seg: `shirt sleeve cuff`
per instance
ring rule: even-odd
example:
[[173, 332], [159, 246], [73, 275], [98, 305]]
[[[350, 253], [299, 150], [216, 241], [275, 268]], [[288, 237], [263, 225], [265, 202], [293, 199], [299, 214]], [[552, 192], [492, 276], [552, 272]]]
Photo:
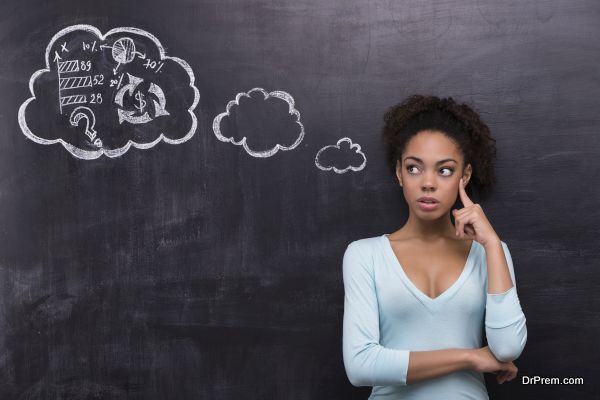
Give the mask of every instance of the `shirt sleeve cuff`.
[[487, 293], [485, 324], [487, 328], [502, 328], [510, 325], [518, 321], [523, 315], [522, 310], [515, 285], [505, 292], [493, 294]]
[[406, 385], [409, 364], [410, 352], [409, 350], [404, 350], [387, 348], [380, 352], [378, 361], [375, 365], [373, 386], [378, 385], [383, 383], [391, 385], [398, 385], [396, 384]]

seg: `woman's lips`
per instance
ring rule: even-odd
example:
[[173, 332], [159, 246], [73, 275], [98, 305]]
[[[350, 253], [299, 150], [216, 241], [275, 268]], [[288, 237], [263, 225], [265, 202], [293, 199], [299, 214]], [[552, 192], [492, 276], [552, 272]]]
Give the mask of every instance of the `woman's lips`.
[[438, 202], [431, 203], [427, 203], [422, 201], [417, 201], [417, 202], [422, 210], [428, 211], [433, 210], [437, 208], [439, 204]]

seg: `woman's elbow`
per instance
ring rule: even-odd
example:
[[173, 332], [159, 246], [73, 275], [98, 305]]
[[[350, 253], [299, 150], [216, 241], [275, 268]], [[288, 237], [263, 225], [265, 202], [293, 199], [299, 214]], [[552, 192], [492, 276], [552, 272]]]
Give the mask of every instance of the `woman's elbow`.
[[345, 369], [348, 379], [352, 385], [356, 387], [367, 386], [371, 386], [371, 378], [367, 370], [365, 360], [358, 356], [358, 354], [350, 354], [350, 352], [344, 352], [343, 359]]
[[358, 387], [371, 386], [368, 380], [365, 376], [350, 374], [352, 375], [348, 375], [349, 380], [352, 385], [356, 387]]
[[517, 337], [512, 340], [507, 340], [496, 343], [488, 343], [489, 348], [494, 355], [498, 361], [504, 362], [508, 362], [516, 360], [520, 356], [524, 349], [527, 339], [527, 332], [525, 330], [524, 335]]
[[346, 374], [351, 384], [356, 387], [367, 386], [371, 386], [370, 378], [367, 374], [363, 367], [362, 367], [356, 363], [350, 362], [346, 362], [345, 365]]

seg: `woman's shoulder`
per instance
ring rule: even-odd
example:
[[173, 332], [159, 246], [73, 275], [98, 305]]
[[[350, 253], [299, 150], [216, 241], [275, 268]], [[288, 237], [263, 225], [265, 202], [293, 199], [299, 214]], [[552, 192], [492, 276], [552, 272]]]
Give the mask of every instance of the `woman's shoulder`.
[[353, 240], [348, 244], [343, 257], [344, 273], [349, 275], [356, 274], [365, 274], [372, 275], [376, 256], [380, 251], [381, 247], [380, 240], [385, 239], [385, 236], [374, 236], [370, 237], [366, 237]]
[[383, 237], [383, 235], [379, 235], [381, 236], [375, 236], [367, 237], [356, 239], [352, 241], [348, 244], [348, 247], [354, 247], [358, 248], [362, 250], [367, 250], [372, 249], [376, 246], [378, 246]]
[[385, 239], [385, 236], [381, 235], [382, 236], [377, 236], [365, 237], [353, 240], [347, 245], [346, 252], [348, 254], [354, 254], [363, 259], [364, 260], [368, 260], [372, 259], [374, 254], [378, 253], [381, 249], [381, 240]]

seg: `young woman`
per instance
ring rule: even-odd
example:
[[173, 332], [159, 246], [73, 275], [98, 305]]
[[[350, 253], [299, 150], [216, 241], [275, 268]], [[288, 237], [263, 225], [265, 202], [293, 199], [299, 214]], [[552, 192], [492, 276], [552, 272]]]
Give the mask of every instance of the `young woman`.
[[[433, 96], [413, 95], [385, 113], [383, 135], [388, 151], [388, 159], [402, 189], [409, 211], [408, 221], [396, 232], [354, 241], [348, 245], [343, 258], [344, 306], [343, 331], [343, 360], [349, 380], [355, 386], [373, 386], [370, 399], [488, 399], [483, 372], [495, 373], [499, 384], [516, 378], [517, 368], [513, 362], [523, 351], [527, 338], [526, 320], [517, 295], [513, 262], [506, 243], [499, 238], [479, 204], [473, 202], [467, 193], [472, 186], [482, 193], [494, 183], [493, 166], [496, 149], [488, 128], [469, 106], [456, 104], [452, 98], [443, 99]], [[488, 345], [482, 348], [484, 327]], [[463, 206], [453, 210], [458, 198]]]

